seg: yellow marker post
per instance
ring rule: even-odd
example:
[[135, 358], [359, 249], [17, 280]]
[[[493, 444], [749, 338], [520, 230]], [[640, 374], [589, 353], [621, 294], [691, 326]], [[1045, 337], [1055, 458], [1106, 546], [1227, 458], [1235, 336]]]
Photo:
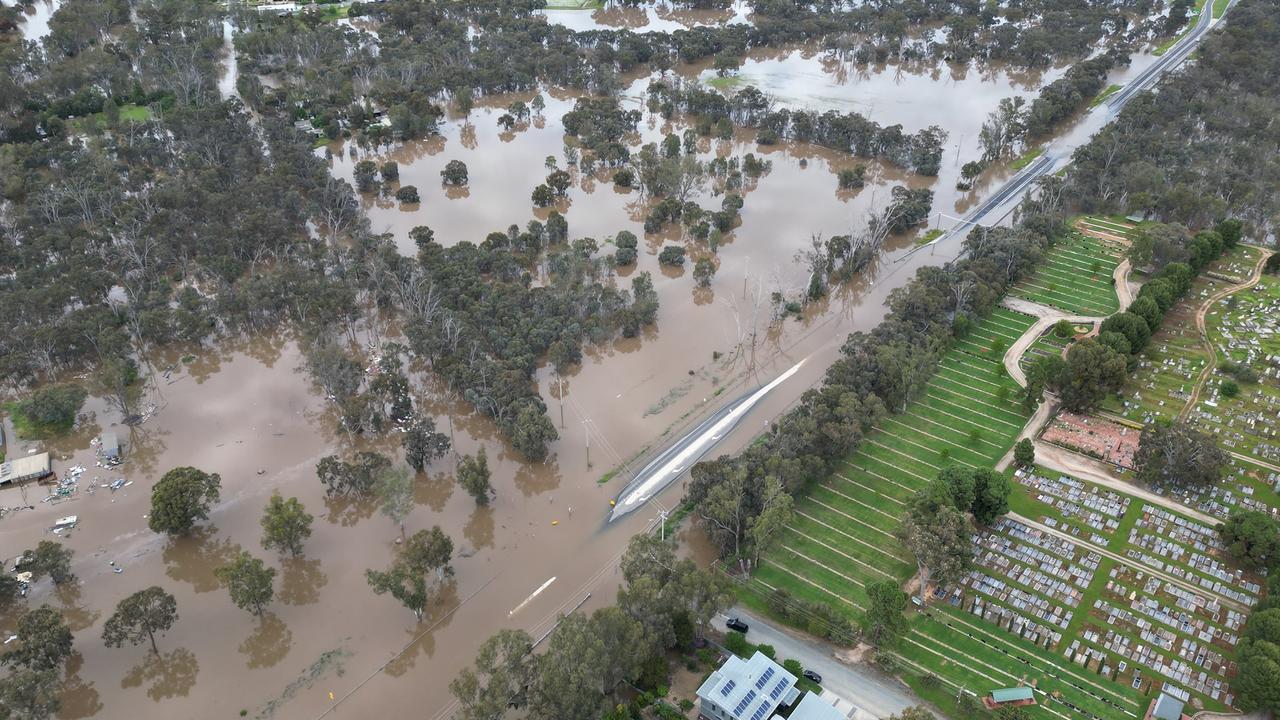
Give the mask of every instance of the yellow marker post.
[[559, 520], [553, 520], [552, 523], [553, 527], [554, 526], [558, 525]]
[[331, 690], [328, 694], [329, 698], [330, 701], [334, 700], [334, 694]]

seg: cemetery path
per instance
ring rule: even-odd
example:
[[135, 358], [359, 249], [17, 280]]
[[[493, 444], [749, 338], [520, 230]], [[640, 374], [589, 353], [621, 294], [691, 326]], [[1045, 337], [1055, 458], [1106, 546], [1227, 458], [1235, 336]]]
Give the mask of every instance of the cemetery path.
[[1129, 558], [1088, 541], [1013, 512], [1009, 512], [1008, 517], [1040, 531], [1082, 546], [1105, 557], [1109, 558], [1121, 564], [1159, 578], [1163, 581], [1182, 588], [1192, 593], [1211, 596], [1221, 604], [1247, 613], [1250, 608], [1234, 600], [1217, 594], [1207, 589], [1154, 568], [1137, 562]]
[[1022, 369], [1020, 363], [1021, 358], [1034, 342], [1047, 330], [1060, 320], [1065, 319], [1074, 324], [1090, 324], [1100, 321], [1102, 317], [1070, 315], [1060, 310], [1019, 298], [1006, 296], [1002, 301], [1002, 306], [1010, 310], [1036, 317], [1036, 322], [1014, 341], [1004, 355], [1003, 361], [1010, 377], [1022, 387], [1027, 385], [1025, 373]]
[[1133, 290], [1129, 280], [1131, 265], [1129, 259], [1125, 258], [1116, 267], [1113, 272], [1113, 285], [1115, 287], [1120, 309], [1124, 310], [1133, 302]]
[[1254, 464], [1263, 467], [1272, 471], [1280, 473], [1280, 467], [1252, 456], [1249, 456], [1238, 453], [1232, 451], [1228, 453], [1234, 458]]
[[1260, 280], [1265, 262], [1271, 253], [1265, 251], [1259, 259], [1250, 278], [1244, 282], [1223, 289], [1209, 297], [1196, 311], [1195, 322], [1202, 344], [1207, 351], [1209, 360], [1196, 381], [1185, 405], [1179, 414], [1179, 421], [1185, 421], [1198, 403], [1200, 395], [1208, 379], [1216, 369], [1218, 362], [1218, 354], [1215, 346], [1209, 339], [1205, 322], [1209, 309], [1223, 298], [1256, 285]]
[[1149, 490], [1115, 478], [1108, 464], [1039, 440], [1033, 440], [1038, 465], [1059, 472], [1114, 490], [1151, 504], [1160, 506], [1215, 527], [1221, 520], [1189, 507], [1171, 498], [1157, 494]]

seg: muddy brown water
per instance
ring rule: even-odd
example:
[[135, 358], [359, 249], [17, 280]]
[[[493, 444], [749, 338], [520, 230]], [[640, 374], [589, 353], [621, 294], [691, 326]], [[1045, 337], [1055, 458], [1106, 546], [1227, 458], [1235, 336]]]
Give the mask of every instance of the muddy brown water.
[[[458, 545], [453, 581], [422, 623], [389, 598], [372, 595], [363, 570], [390, 563], [399, 529], [369, 503], [327, 502], [313, 470], [320, 457], [358, 445], [342, 433], [305, 373], [297, 345], [284, 337], [260, 337], [153, 357], [152, 368], [176, 367], [170, 377], [151, 371], [157, 413], [137, 429], [120, 427], [116, 411], [92, 397], [81, 429], [50, 444], [59, 472], [79, 463], [88, 466], [75, 499], [55, 505], [40, 502], [43, 490], [28, 485], [25, 499], [37, 507], [0, 519], [0, 557], [9, 558], [45, 539], [55, 518], [77, 513], [82, 523], [63, 541], [76, 551], [77, 586], [55, 590], [45, 581], [34, 588], [29, 606], [48, 603], [63, 610], [77, 635], [61, 717], [224, 717], [280, 717], [445, 716], [451, 703], [447, 686], [485, 638], [504, 626], [545, 634], [560, 612], [612, 603], [619, 579], [615, 564], [629, 537], [679, 501], [679, 485], [611, 527], [602, 525], [610, 500], [630, 477], [625, 470], [607, 484], [597, 482], [610, 469], [662, 446], [720, 403], [804, 360], [801, 370], [759, 405], [714, 452], [736, 452], [823, 375], [849, 331], [872, 328], [883, 317], [885, 298], [919, 267], [946, 261], [959, 249], [955, 242], [912, 254], [911, 238], [895, 238], [863, 273], [794, 319], [770, 324], [766, 294], [804, 282], [792, 256], [814, 233], [841, 234], [886, 200], [891, 183], [930, 184], [937, 194], [935, 209], [959, 215], [1008, 173], [996, 170], [971, 194], [951, 189], [967, 153], [950, 148], [939, 179], [908, 177], [872, 162], [869, 186], [854, 194], [837, 193], [834, 173], [855, 160], [801, 143], [758, 149], [747, 134], [701, 146], [699, 154], [756, 152], [773, 162], [773, 169], [747, 192], [742, 224], [718, 253], [719, 271], [710, 289], [695, 290], [689, 271], [657, 272], [658, 241], [645, 237], [638, 268], [619, 273], [622, 283], [638, 270], [652, 270], [662, 301], [657, 328], [587, 350], [583, 364], [559, 382], [547, 367], [536, 378], [562, 436], [546, 464], [525, 464], [508, 449], [491, 423], [442, 393], [429, 376], [418, 376], [423, 402], [462, 453], [488, 448], [497, 499], [481, 509], [452, 480], [452, 459], [441, 459], [417, 478], [416, 508], [405, 524], [410, 532], [439, 523]], [[550, 92], [544, 122], [508, 135], [496, 128], [496, 110], [481, 106], [467, 122], [449, 121], [442, 137], [376, 155], [401, 161], [401, 180], [418, 185], [424, 202], [409, 211], [368, 196], [363, 201], [375, 228], [390, 231], [407, 251], [408, 229], [426, 223], [448, 244], [534, 218], [528, 193], [545, 175], [544, 156], [562, 157], [564, 138], [556, 126], [572, 96]], [[222, 500], [197, 532], [176, 541], [146, 529], [150, 487], [166, 469], [191, 464], [222, 475]], [[177, 595], [180, 618], [154, 657], [142, 646], [109, 650], [99, 641], [103, 623], [121, 597], [156, 583]], [[644, 210], [637, 193], [617, 192], [610, 183], [577, 176], [564, 210], [573, 236], [603, 238], [625, 228], [640, 233]], [[212, 571], [241, 547], [265, 559], [277, 570], [277, 598], [261, 620], [234, 607]], [[281, 559], [259, 547], [261, 510], [272, 492], [299, 497], [317, 519], [303, 558]], [[129, 459], [118, 471], [96, 469], [90, 440], [107, 428], [120, 433]], [[439, 184], [439, 170], [454, 157], [469, 163], [469, 195], [450, 198]], [[714, 553], [698, 532], [680, 530], [689, 554], [708, 562]], [[660, 120], [646, 118], [639, 135], [652, 140], [665, 130]], [[117, 492], [86, 487], [119, 477], [134, 483]], [[21, 489], [0, 489], [0, 507], [22, 504]], [[336, 175], [349, 177], [352, 161], [346, 154], [333, 163]], [[0, 618], [0, 633], [7, 637], [16, 619], [12, 611]], [[637, 98], [648, 79], [640, 79], [627, 93]], [[395, 435], [373, 443], [394, 449]], [[11, 439], [11, 455], [27, 450]]]
[[548, 23], [560, 25], [579, 31], [605, 29], [641, 32], [672, 32], [700, 26], [749, 23], [750, 8], [748, 3], [740, 0], [722, 9], [677, 8], [662, 2], [637, 7], [619, 6], [596, 9], [549, 9], [542, 12]]

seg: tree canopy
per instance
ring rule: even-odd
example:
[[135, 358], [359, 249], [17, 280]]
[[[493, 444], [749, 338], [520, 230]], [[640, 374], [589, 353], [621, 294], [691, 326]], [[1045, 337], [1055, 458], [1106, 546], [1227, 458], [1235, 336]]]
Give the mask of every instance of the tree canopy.
[[198, 520], [206, 519], [211, 505], [219, 500], [220, 475], [205, 472], [190, 466], [175, 468], [167, 472], [152, 488], [151, 507], [148, 524], [152, 531], [178, 535], [188, 533]]

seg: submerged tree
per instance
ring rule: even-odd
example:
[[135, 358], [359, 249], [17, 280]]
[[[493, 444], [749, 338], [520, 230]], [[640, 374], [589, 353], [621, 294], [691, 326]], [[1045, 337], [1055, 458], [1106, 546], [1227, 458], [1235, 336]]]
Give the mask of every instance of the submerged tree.
[[176, 601], [173, 595], [156, 585], [132, 594], [121, 601], [113, 614], [104, 625], [102, 638], [107, 647], [120, 647], [126, 642], [135, 645], [148, 640], [154, 653], [159, 654], [155, 635], [169, 630], [177, 620]]
[[386, 469], [379, 474], [376, 486], [376, 491], [380, 504], [379, 508], [382, 513], [394, 521], [400, 528], [402, 539], [405, 533], [404, 522], [414, 506], [413, 492], [414, 488], [413, 478], [404, 467], [394, 467]]
[[535, 669], [535, 659], [532, 654], [532, 639], [524, 630], [504, 629], [486, 640], [478, 650], [473, 669], [467, 667], [450, 684], [450, 692], [458, 699], [461, 720], [491, 720], [505, 716], [509, 706], [524, 706], [527, 690]]
[[46, 605], [26, 613], [18, 619], [15, 633], [18, 641], [17, 647], [0, 655], [0, 664], [11, 667], [23, 667], [35, 670], [48, 670], [60, 667], [72, 651], [72, 634], [70, 628], [56, 609]]
[[[377, 595], [390, 594], [414, 613], [417, 619], [421, 620], [426, 608], [430, 604], [439, 585], [453, 572], [450, 564], [454, 543], [436, 526], [429, 530], [419, 531], [406, 540], [391, 567], [387, 571], [366, 570], [366, 580]], [[435, 577], [434, 583], [430, 577], [433, 573]]]
[[41, 540], [34, 550], [28, 552], [23, 566], [33, 574], [33, 579], [37, 580], [45, 575], [49, 576], [56, 585], [61, 585], [75, 580], [76, 576], [71, 570], [71, 559], [74, 553], [71, 549], [57, 542], [48, 540]]
[[248, 552], [241, 552], [231, 564], [216, 569], [215, 573], [220, 581], [226, 584], [230, 596], [236, 606], [260, 616], [264, 605], [270, 602], [274, 594], [273, 582], [276, 572], [274, 568], [266, 567], [261, 559], [253, 558]]
[[210, 506], [219, 499], [220, 477], [217, 473], [210, 474], [190, 466], [171, 469], [152, 488], [151, 507], [148, 523], [151, 530], [176, 535], [185, 534], [193, 528], [197, 520], [207, 519]]
[[271, 496], [261, 521], [263, 535], [261, 543], [264, 549], [277, 549], [283, 552], [288, 552], [295, 557], [301, 554], [304, 543], [311, 533], [312, 515], [308, 514], [298, 498], [292, 497], [286, 500], [277, 492]]
[[458, 484], [472, 496], [478, 505], [487, 505], [493, 492], [490, 480], [491, 475], [488, 467], [486, 450], [482, 445], [474, 456], [464, 456], [459, 463], [457, 474]]

